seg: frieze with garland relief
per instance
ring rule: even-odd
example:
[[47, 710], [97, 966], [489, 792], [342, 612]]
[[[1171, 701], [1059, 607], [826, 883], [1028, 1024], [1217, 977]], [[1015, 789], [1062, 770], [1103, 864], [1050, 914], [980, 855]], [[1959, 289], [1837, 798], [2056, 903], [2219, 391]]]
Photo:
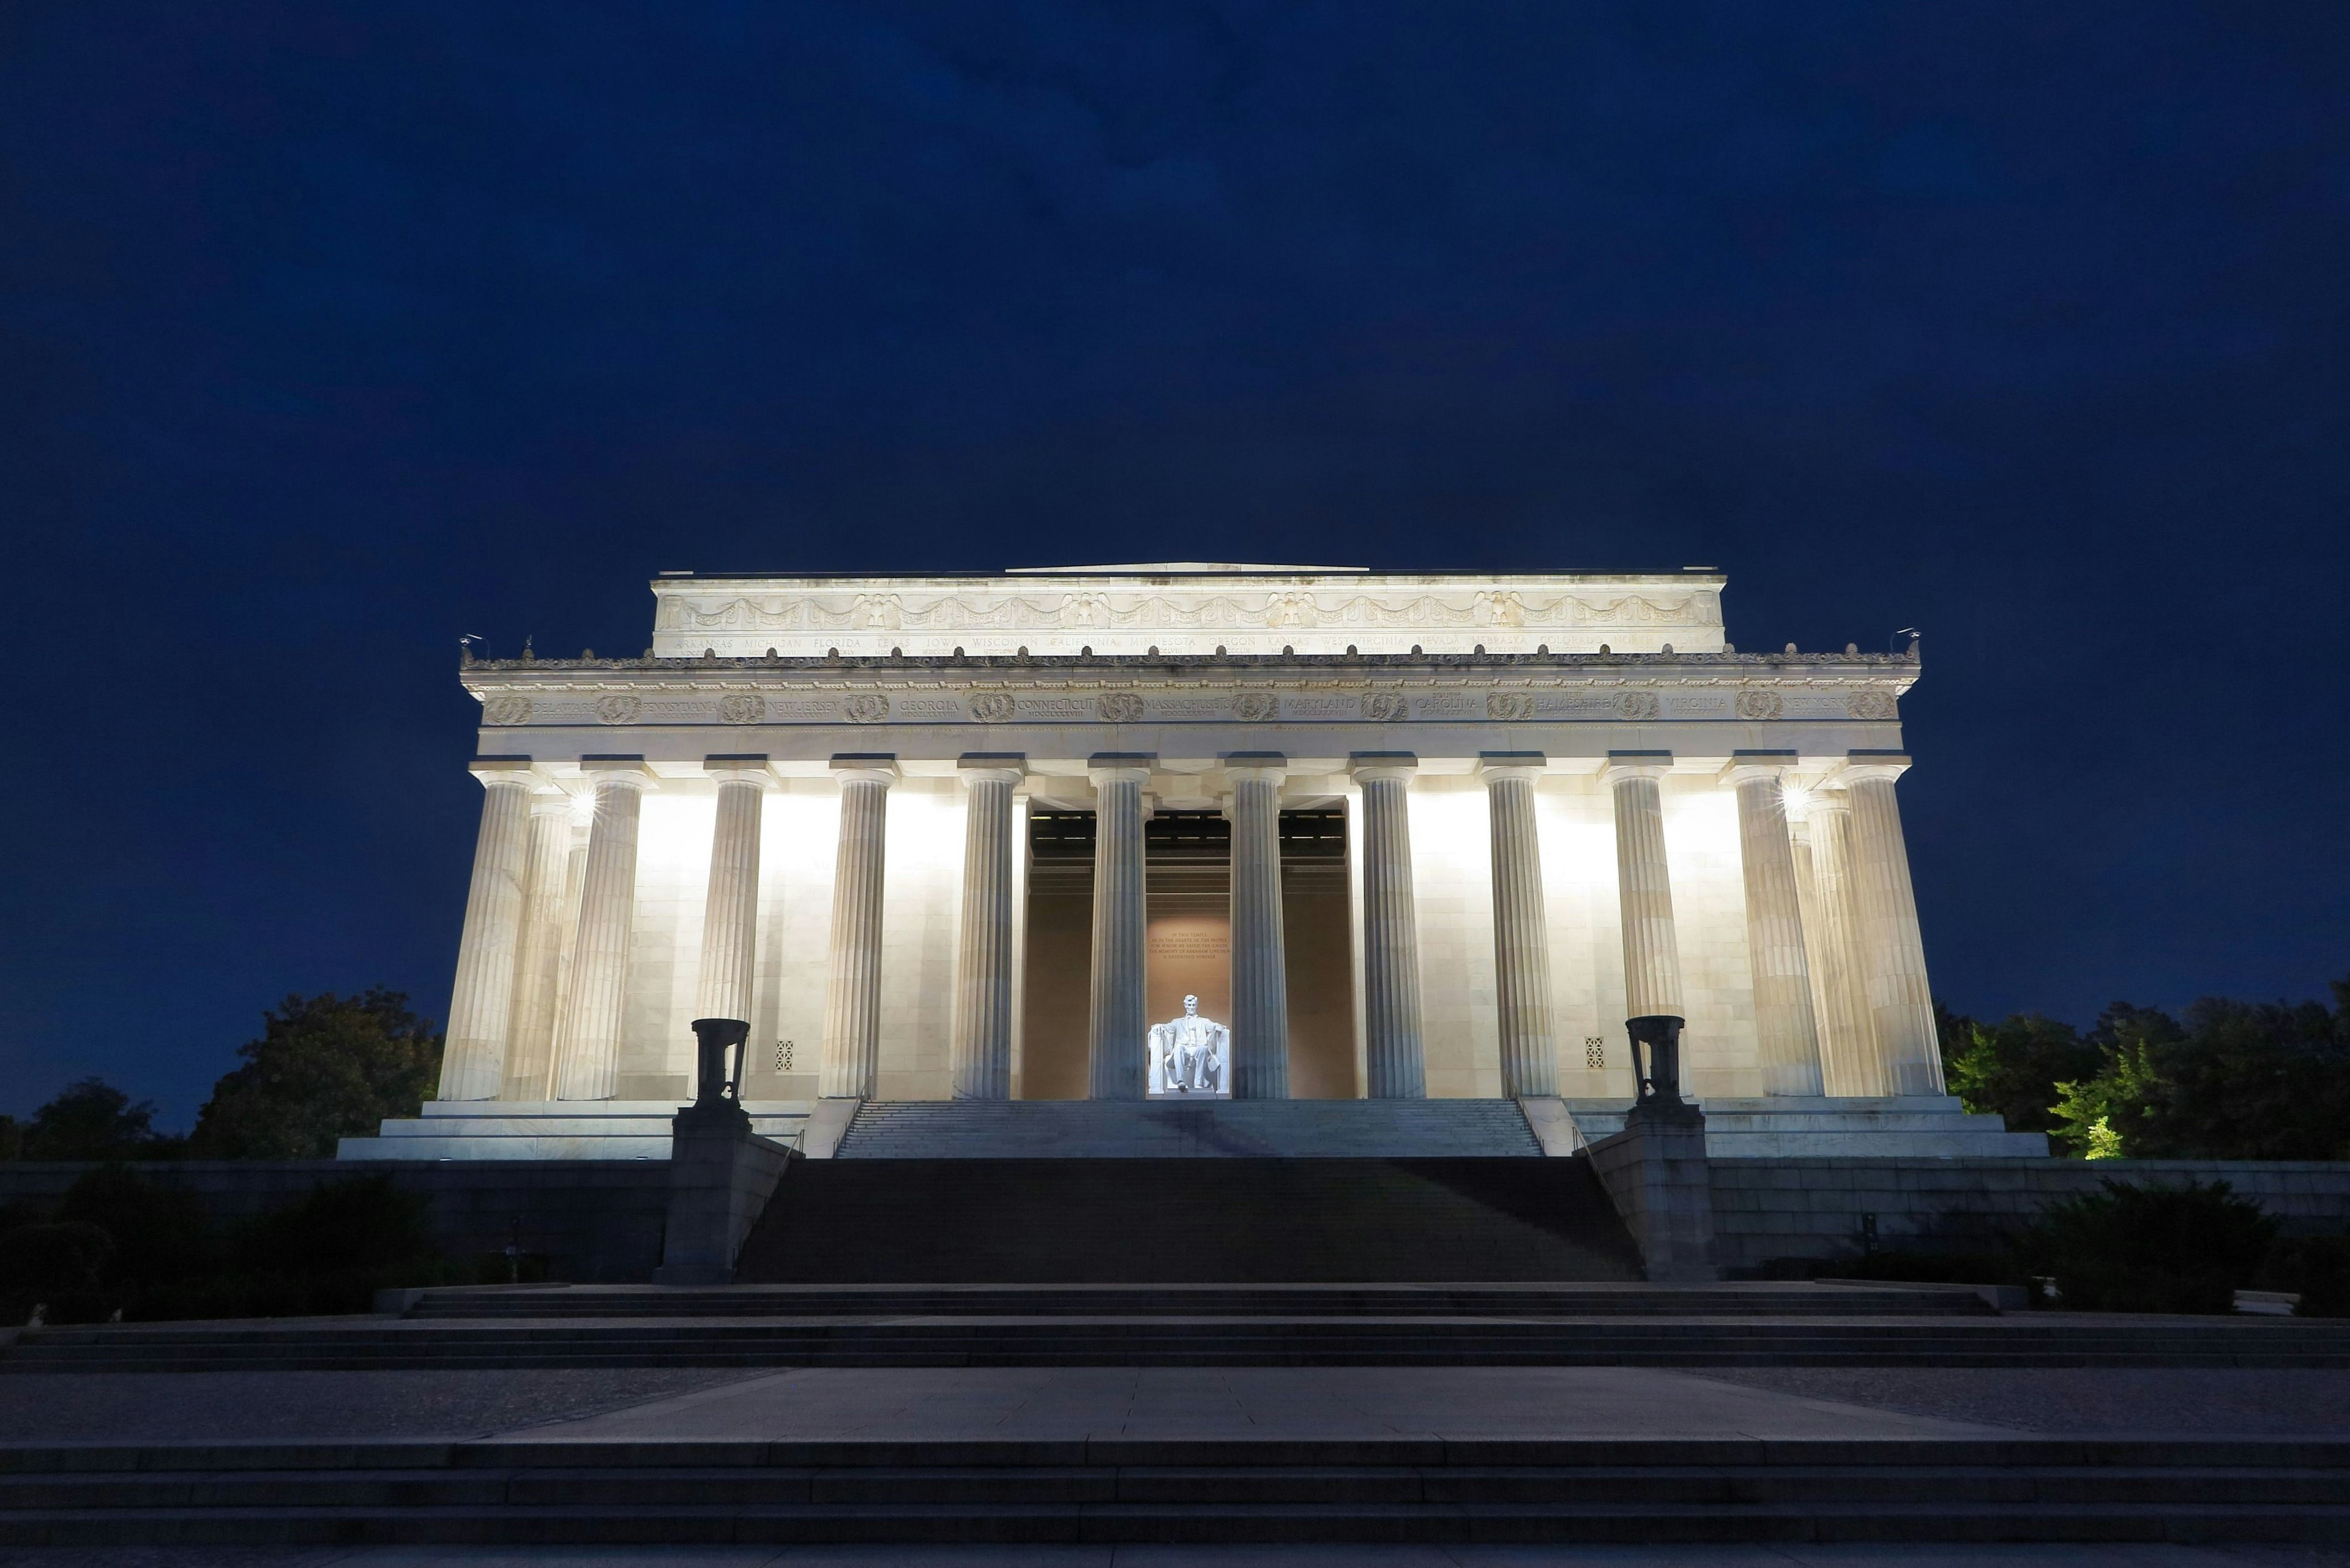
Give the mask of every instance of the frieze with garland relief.
[[664, 681], [650, 698], [632, 692], [540, 687], [537, 694], [495, 691], [484, 697], [483, 723], [490, 728], [525, 725], [945, 723], [1009, 724], [1347, 722], [1496, 723], [1735, 720], [1747, 722], [1848, 719], [1879, 722], [1898, 719], [1897, 699], [1884, 688], [1840, 682], [1798, 685], [1700, 680], [1661, 689], [1586, 684], [1363, 688], [1314, 680], [1299, 691], [1185, 686], [1147, 691], [1046, 687], [968, 691], [936, 686], [910, 691], [857, 691], [818, 694], [801, 685], [778, 693], [693, 691], [691, 686]]

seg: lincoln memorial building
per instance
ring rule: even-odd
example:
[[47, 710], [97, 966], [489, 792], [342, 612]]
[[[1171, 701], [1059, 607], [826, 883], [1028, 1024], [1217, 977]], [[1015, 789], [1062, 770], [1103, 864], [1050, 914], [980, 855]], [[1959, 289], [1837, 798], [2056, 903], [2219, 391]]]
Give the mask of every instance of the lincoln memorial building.
[[1635, 1089], [1627, 1019], [1680, 1019], [1680, 1079], [1721, 1137], [1777, 1137], [1756, 1153], [1887, 1148], [2044, 1153], [1944, 1096], [1929, 978], [1900, 816], [1901, 700], [1920, 673], [1918, 653], [1735, 649], [1725, 638], [1721, 574], [1486, 576], [1170, 563], [888, 579], [665, 574], [655, 581], [652, 641], [642, 656], [469, 659], [461, 679], [482, 707], [475, 774], [484, 793], [437, 1100], [345, 1154], [432, 1158], [666, 1152], [669, 1117], [691, 1093], [697, 1018], [749, 1021], [740, 1099], [767, 1134], [789, 1141], [825, 1102], [1199, 1098], [1555, 1102], [1586, 1139], [1617, 1127]]

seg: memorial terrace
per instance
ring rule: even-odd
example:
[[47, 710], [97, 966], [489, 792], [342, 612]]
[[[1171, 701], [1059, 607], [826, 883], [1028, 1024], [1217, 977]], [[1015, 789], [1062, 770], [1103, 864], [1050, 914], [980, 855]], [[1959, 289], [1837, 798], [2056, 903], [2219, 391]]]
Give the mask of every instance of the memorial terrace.
[[460, 678], [483, 708], [474, 772], [488, 788], [437, 1109], [492, 1101], [546, 1135], [510, 1153], [567, 1153], [556, 1127], [685, 1099], [697, 1017], [748, 1023], [743, 1102], [800, 1116], [816, 1100], [1140, 1098], [1151, 1030], [1195, 1006], [1231, 1034], [1231, 1092], [1240, 1098], [1563, 1098], [1593, 1133], [1633, 1098], [1627, 1019], [1679, 1020], [1682, 1082], [1706, 1101], [1919, 1098], [1943, 1108], [1930, 999], [1892, 784], [1905, 767], [1898, 703], [1920, 674], [1918, 652], [1739, 652], [1724, 637], [1721, 573], [1451, 575], [1171, 563], [958, 577], [660, 576], [652, 645], [640, 659], [467, 659]]

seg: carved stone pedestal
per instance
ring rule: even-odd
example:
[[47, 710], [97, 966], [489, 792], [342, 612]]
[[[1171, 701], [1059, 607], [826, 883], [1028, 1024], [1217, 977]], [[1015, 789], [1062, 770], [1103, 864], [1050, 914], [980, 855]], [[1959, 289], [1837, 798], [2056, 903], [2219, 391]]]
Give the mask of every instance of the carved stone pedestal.
[[686, 1285], [723, 1284], [732, 1281], [740, 1247], [782, 1179], [795, 1151], [753, 1133], [748, 1116], [731, 1103], [723, 1106], [725, 1116], [697, 1115], [698, 1106], [681, 1112], [674, 1120], [668, 1212], [661, 1266], [654, 1273], [655, 1283]]
[[1640, 1250], [1648, 1279], [1661, 1282], [1711, 1282], [1719, 1277], [1712, 1255], [1711, 1197], [1704, 1116], [1699, 1106], [1681, 1098], [1678, 1078], [1679, 1040], [1683, 1020], [1677, 1015], [1649, 1014], [1626, 1020], [1633, 1048], [1638, 1096], [1621, 1132], [1591, 1143], [1588, 1151], [1596, 1171]]

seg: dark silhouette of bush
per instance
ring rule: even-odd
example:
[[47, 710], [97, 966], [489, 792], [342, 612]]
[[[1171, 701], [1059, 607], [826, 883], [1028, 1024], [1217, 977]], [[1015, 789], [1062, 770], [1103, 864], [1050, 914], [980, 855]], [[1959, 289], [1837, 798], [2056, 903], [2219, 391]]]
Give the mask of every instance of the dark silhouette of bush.
[[2226, 1313], [2233, 1311], [2233, 1291], [2258, 1280], [2276, 1236], [2276, 1223], [2251, 1200], [2237, 1196], [2226, 1182], [2144, 1187], [2109, 1179], [2099, 1191], [2051, 1203], [2018, 1238], [2019, 1251], [2034, 1272], [2054, 1278], [2060, 1306], [2072, 1310], [2181, 1313]]

